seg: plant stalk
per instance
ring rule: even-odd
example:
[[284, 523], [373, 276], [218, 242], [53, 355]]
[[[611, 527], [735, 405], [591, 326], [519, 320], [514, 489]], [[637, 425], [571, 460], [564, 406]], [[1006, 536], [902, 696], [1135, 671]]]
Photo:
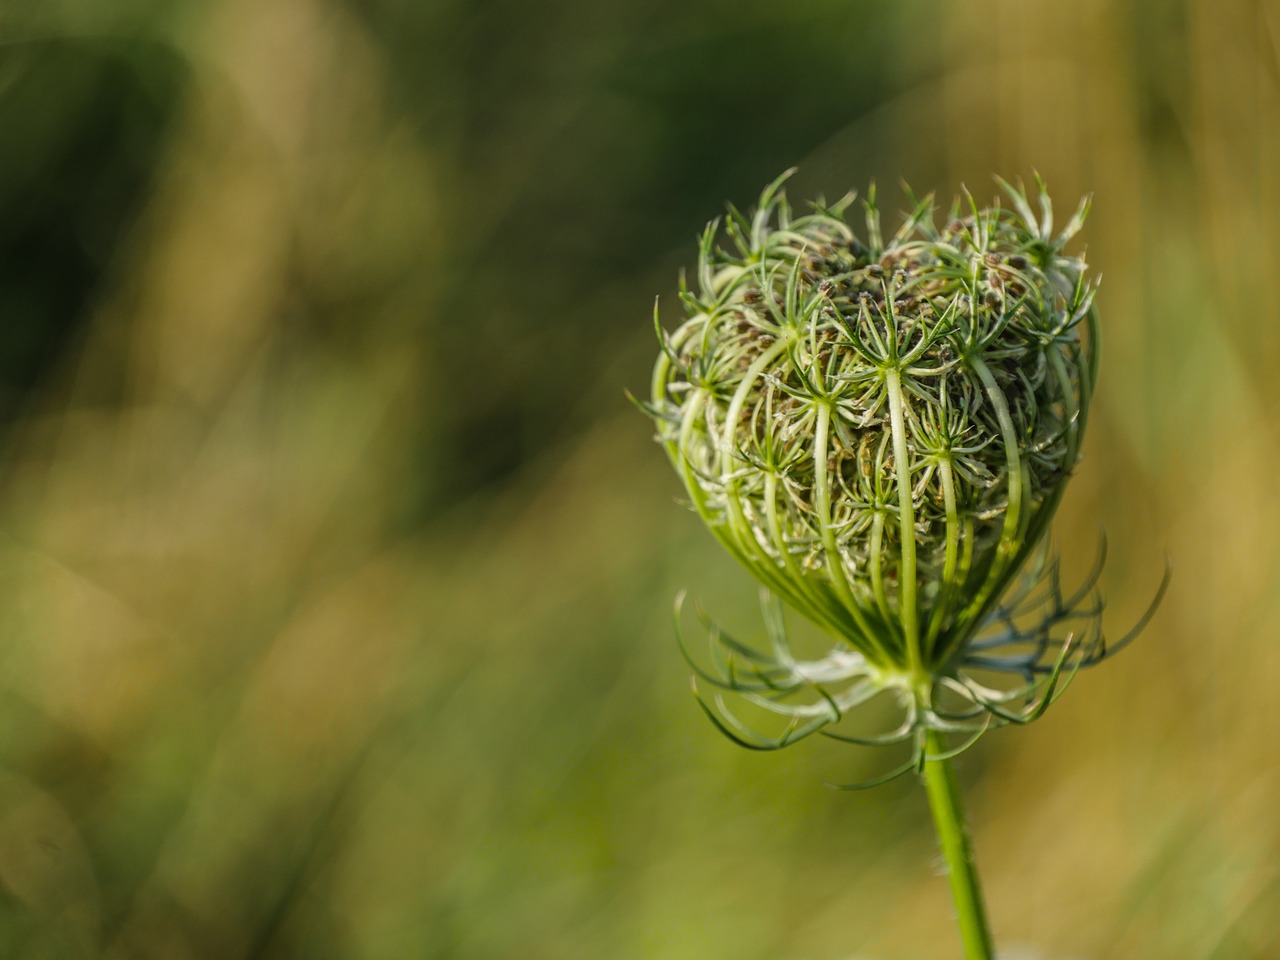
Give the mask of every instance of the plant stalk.
[[946, 863], [966, 960], [994, 960], [994, 950], [958, 788], [943, 738], [937, 731], [929, 730], [926, 735], [926, 757], [939, 757], [925, 760], [923, 776], [937, 835]]

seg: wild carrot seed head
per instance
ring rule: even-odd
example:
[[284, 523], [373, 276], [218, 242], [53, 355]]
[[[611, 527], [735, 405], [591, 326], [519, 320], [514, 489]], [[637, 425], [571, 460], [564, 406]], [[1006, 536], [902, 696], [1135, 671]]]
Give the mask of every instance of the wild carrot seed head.
[[[767, 188], [750, 216], [733, 209], [701, 236], [694, 288], [681, 284], [686, 320], [672, 334], [663, 333], [647, 409], [696, 510], [716, 537], [762, 583], [774, 654], [765, 656], [712, 629], [722, 668], [704, 679], [763, 702], [792, 720], [782, 742], [840, 721], [848, 708], [890, 686], [900, 691], [911, 736], [928, 727], [979, 730], [992, 720], [1026, 719], [1044, 708], [1063, 667], [1099, 658], [1105, 649], [1100, 629], [1088, 628], [1069, 642], [1052, 628], [1094, 618], [1093, 578], [1069, 606], [1059, 589], [1056, 564], [1034, 563], [1022, 590], [1009, 590], [1041, 543], [1080, 452], [1096, 369], [1095, 289], [1083, 259], [1063, 249], [1084, 223], [1088, 199], [1056, 234], [1049, 197], [1040, 183], [1036, 211], [1023, 188], [999, 181], [1011, 205], [979, 209], [968, 195], [956, 199], [940, 226], [932, 195], [917, 201], [897, 231], [885, 239], [873, 188], [864, 202], [861, 237], [845, 220], [854, 196], [797, 214], [782, 191], [786, 174]], [[790, 656], [777, 597], [841, 641], [826, 660], [802, 664]], [[1014, 671], [1028, 682], [1016, 691], [988, 689], [975, 681], [965, 667]], [[712, 719], [747, 745], [783, 745], [758, 739], [719, 702]], [[1048, 601], [1031, 587], [1042, 577], [1050, 584]], [[959, 701], [954, 718], [941, 704], [945, 694]], [[808, 693], [808, 703], [786, 706], [788, 695]]]

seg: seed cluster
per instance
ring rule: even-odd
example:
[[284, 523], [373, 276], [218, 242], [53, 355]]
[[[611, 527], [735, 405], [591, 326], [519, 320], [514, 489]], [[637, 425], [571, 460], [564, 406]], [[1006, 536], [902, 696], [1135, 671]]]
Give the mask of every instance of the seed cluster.
[[886, 672], [929, 679], [947, 671], [985, 621], [1043, 534], [1079, 455], [1094, 373], [1094, 284], [1086, 280], [1084, 260], [1064, 255], [1063, 247], [1082, 225], [1087, 203], [1056, 236], [1048, 197], [1041, 188], [1037, 214], [1023, 189], [1003, 184], [1013, 209], [957, 199], [939, 227], [932, 195], [916, 202], [898, 232], [885, 241], [873, 191], [863, 203], [866, 234], [859, 238], [844, 219], [854, 197], [794, 214], [781, 187], [785, 176], [766, 189], [751, 216], [731, 208], [722, 225], [710, 224], [700, 243], [696, 289], [681, 290], [688, 318], [662, 341], [649, 409], [695, 509], [718, 538], [768, 589]]

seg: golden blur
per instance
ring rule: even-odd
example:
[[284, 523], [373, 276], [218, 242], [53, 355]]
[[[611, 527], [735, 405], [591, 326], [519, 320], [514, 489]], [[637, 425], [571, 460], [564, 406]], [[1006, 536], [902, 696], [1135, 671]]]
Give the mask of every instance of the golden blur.
[[[88, 145], [87, 197], [110, 160], [138, 171], [104, 249], [74, 230], [84, 294], [60, 313], [15, 307], [0, 325], [65, 332], [6, 383], [0, 441], [0, 954], [5, 957], [334, 958], [902, 960], [959, 955], [921, 789], [908, 778], [863, 794], [824, 789], [882, 770], [893, 758], [823, 742], [758, 756], [729, 745], [696, 711], [673, 640], [670, 600], [681, 586], [748, 636], [760, 636], [752, 585], [676, 500], [679, 485], [622, 391], [647, 389], [653, 295], [673, 322], [675, 277], [704, 222], [796, 163], [792, 195], [837, 194], [877, 176], [889, 210], [899, 175], [919, 190], [994, 192], [989, 176], [1042, 173], [1066, 215], [1083, 192], [1096, 193], [1084, 240], [1102, 285], [1103, 367], [1090, 438], [1055, 533], [1072, 570], [1087, 567], [1100, 527], [1109, 534], [1108, 621], [1117, 634], [1142, 612], [1170, 556], [1175, 579], [1161, 611], [1132, 649], [1088, 674], [1033, 728], [992, 733], [959, 761], [997, 941], [1046, 960], [1269, 960], [1280, 947], [1280, 497], [1280, 5], [1273, 0], [909, 4], [437, 3], [268, 0], [66, 3], [18, 11], [0, 27], [0, 101], [22, 95], [0, 167], [0, 210], [39, 225], [65, 215], [53, 158], [92, 117], [115, 116], [100, 162]], [[70, 268], [41, 261], [50, 281], [16, 266], [0, 275], [2, 303], [66, 290]]]

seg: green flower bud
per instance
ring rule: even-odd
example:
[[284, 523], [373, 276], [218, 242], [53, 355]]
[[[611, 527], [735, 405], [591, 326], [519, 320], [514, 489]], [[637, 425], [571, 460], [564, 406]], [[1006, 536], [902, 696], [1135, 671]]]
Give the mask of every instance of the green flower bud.
[[[776, 747], [838, 723], [850, 709], [886, 690], [896, 691], [904, 714], [901, 726], [870, 741], [921, 740], [927, 728], [978, 735], [994, 722], [1025, 722], [1039, 715], [1055, 695], [1061, 674], [1105, 655], [1092, 573], [1082, 589], [1064, 597], [1056, 567], [1040, 548], [1081, 448], [1097, 367], [1096, 282], [1087, 278], [1085, 262], [1063, 250], [1085, 221], [1088, 199], [1056, 235], [1050, 201], [1040, 184], [1037, 214], [1023, 189], [999, 181], [1013, 206], [978, 209], [969, 196], [955, 201], [943, 227], [936, 226], [933, 196], [918, 201], [896, 234], [884, 240], [873, 188], [864, 202], [865, 234], [860, 238], [844, 220], [854, 196], [797, 215], [781, 189], [788, 173], [767, 188], [750, 217], [731, 208], [723, 224], [711, 223], [700, 241], [696, 290], [681, 289], [688, 319], [662, 340], [648, 410], [694, 508], [720, 542], [761, 582], [772, 654], [744, 645], [709, 623], [719, 669], [696, 668], [702, 678], [788, 719], [782, 735], [766, 738], [740, 722], [722, 698], [702, 702], [721, 729], [749, 747]], [[790, 652], [778, 597], [839, 641], [824, 660], [800, 662]], [[1012, 689], [978, 679], [992, 670], [1021, 678]]]

